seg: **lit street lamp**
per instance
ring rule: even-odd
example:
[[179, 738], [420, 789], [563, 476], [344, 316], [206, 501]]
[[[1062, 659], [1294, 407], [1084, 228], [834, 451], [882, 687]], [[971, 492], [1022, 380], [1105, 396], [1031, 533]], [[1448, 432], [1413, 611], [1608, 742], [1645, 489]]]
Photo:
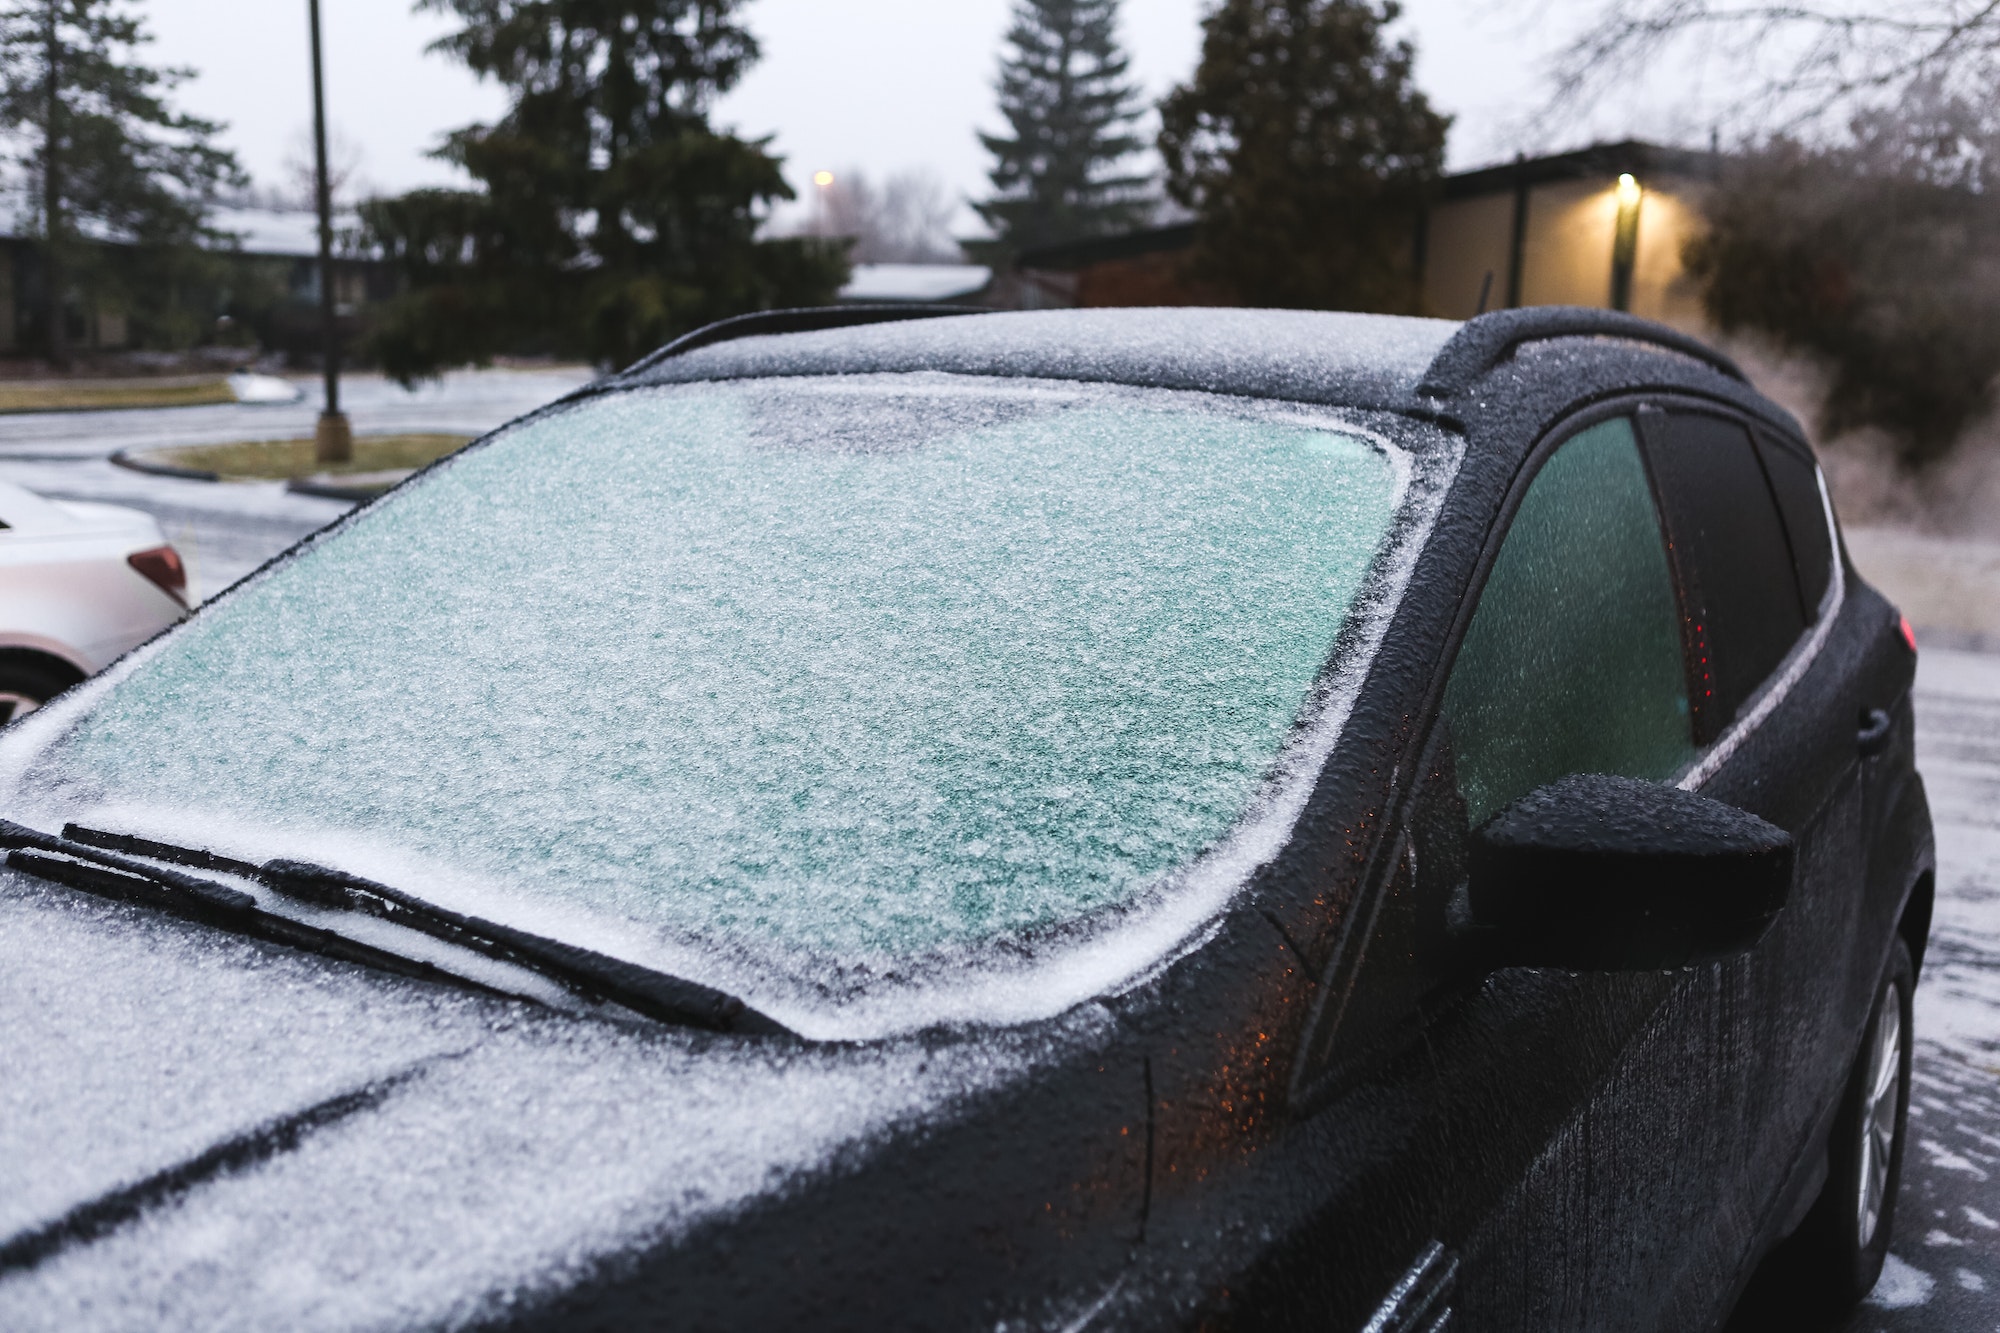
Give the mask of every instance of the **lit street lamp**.
[[332, 250], [332, 215], [325, 118], [319, 0], [308, 0], [313, 81], [316, 188], [319, 236], [319, 283], [322, 321], [325, 403], [315, 431], [315, 459], [321, 463], [345, 463], [353, 457], [351, 425], [339, 405], [339, 350]]
[[1611, 308], [1620, 311], [1630, 311], [1640, 212], [1644, 197], [1642, 188], [1632, 174], [1626, 173], [1619, 176], [1614, 192], [1617, 210], [1614, 230], [1611, 287]]

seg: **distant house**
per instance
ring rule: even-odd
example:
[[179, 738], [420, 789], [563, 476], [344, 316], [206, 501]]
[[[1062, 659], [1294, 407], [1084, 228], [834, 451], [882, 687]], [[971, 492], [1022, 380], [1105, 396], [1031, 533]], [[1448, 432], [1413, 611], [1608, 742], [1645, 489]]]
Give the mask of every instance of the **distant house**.
[[1449, 176], [1420, 240], [1420, 268], [1426, 313], [1462, 319], [1478, 312], [1483, 291], [1487, 308], [1555, 304], [1622, 308], [1672, 325], [1695, 327], [1703, 321], [1698, 295], [1682, 268], [1685, 243], [1703, 230], [1702, 197], [1715, 172], [1717, 156], [1628, 141]]
[[1185, 275], [1186, 260], [1195, 240], [1195, 225], [1188, 223], [1040, 248], [1023, 253], [1014, 269], [997, 277], [992, 291], [993, 304], [1020, 309], [1083, 306], [1134, 306], [1215, 304]]
[[[1683, 246], [1702, 229], [1701, 198], [1718, 160], [1712, 155], [1626, 141], [1448, 176], [1439, 199], [1412, 239], [1424, 313], [1459, 319], [1509, 305], [1569, 304], [1621, 308], [1674, 325], [1696, 328], [1702, 320], [1698, 294], [1682, 269]], [[1193, 225], [1179, 225], [1040, 249], [1023, 254], [1014, 270], [995, 276], [988, 303], [1009, 308], [1218, 304], [1223, 295], [1190, 280], [1185, 269], [1196, 237]]]
[[[317, 351], [319, 336], [319, 278], [316, 215], [308, 211], [221, 208], [210, 219], [216, 229], [236, 239], [233, 247], [216, 251], [224, 264], [209, 285], [180, 291], [180, 301], [205, 329], [226, 315], [243, 325], [267, 348], [311, 355]], [[47, 305], [40, 243], [31, 238], [0, 234], [0, 356], [43, 346]], [[70, 346], [80, 351], [121, 351], [133, 344], [136, 331], [112, 281], [97, 290], [73, 294], [66, 311]], [[378, 261], [343, 258], [335, 261], [336, 306], [345, 316], [394, 294], [395, 274]], [[111, 259], [132, 278], [129, 247], [105, 245]], [[336, 221], [343, 229], [355, 224], [351, 215]]]

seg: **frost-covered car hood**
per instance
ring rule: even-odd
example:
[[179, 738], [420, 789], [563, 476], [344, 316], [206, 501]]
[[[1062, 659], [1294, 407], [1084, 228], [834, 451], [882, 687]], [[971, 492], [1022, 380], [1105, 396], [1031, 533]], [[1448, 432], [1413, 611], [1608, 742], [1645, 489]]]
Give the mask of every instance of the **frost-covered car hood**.
[[[1008, 1082], [1030, 1066], [1021, 1039], [810, 1049], [592, 1022], [394, 979], [222, 935], [0, 871], [0, 1031], [5, 1031], [5, 1078], [0, 1080], [0, 1328], [26, 1329], [426, 1327], [480, 1320], [576, 1284], [612, 1256], [664, 1241], [822, 1170], [829, 1160]], [[1036, 1036], [1044, 1055], [1094, 1038], [1100, 1019], [1089, 1010]]]

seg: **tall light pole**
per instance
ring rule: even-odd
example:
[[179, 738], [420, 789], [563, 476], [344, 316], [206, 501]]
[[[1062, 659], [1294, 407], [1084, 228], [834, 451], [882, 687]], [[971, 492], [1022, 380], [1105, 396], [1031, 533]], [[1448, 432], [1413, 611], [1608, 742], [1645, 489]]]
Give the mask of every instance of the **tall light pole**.
[[45, 280], [49, 290], [50, 323], [48, 333], [48, 350], [50, 363], [60, 370], [68, 368], [66, 313], [66, 277], [61, 232], [63, 186], [62, 182], [61, 93], [63, 48], [60, 39], [57, 4], [50, 0], [44, 14], [46, 71], [43, 179], [46, 244], [44, 256]]
[[316, 196], [319, 236], [319, 282], [322, 321], [325, 403], [315, 431], [315, 457], [319, 463], [342, 463], [352, 459], [352, 430], [339, 404], [339, 374], [340, 364], [332, 250], [332, 210], [324, 103], [323, 70], [319, 0], [308, 0], [310, 22], [316, 166]]

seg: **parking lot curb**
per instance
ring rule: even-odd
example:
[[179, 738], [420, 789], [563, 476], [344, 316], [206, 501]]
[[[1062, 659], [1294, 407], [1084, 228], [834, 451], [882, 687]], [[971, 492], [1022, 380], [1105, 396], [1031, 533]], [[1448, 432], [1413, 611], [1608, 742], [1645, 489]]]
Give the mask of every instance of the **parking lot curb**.
[[190, 468], [155, 462], [134, 456], [128, 450], [120, 449], [109, 454], [109, 460], [113, 465], [144, 474], [190, 480], [210, 482], [221, 482], [221, 474], [210, 470]]

